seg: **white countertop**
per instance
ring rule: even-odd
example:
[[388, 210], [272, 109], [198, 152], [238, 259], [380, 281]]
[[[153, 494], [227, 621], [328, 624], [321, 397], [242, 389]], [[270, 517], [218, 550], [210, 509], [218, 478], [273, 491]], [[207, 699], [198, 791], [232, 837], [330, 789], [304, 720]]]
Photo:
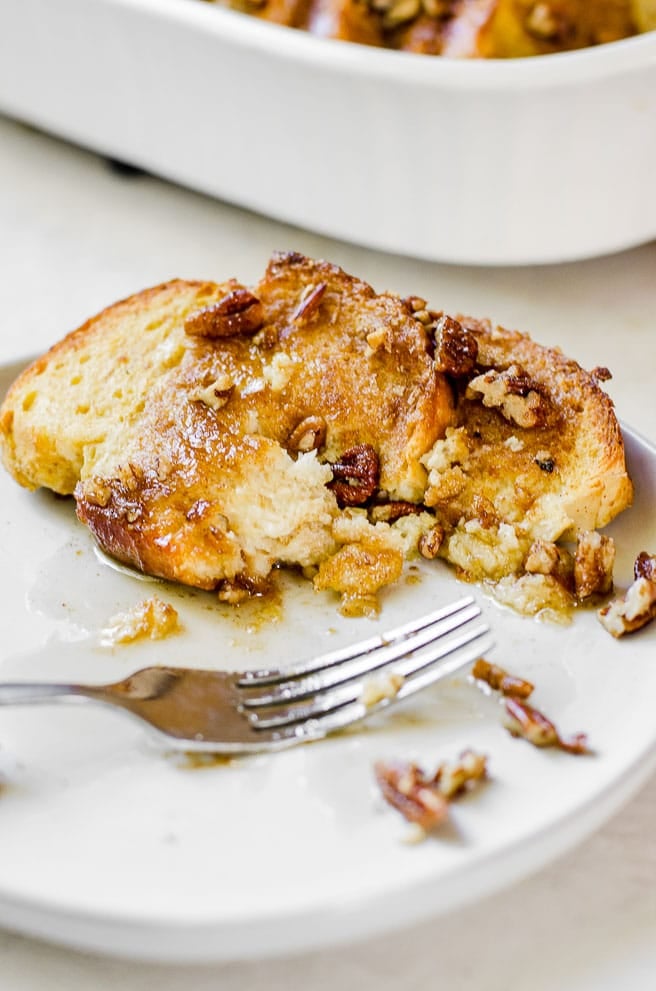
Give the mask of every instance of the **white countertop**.
[[[0, 118], [0, 313], [0, 364], [39, 351], [115, 299], [174, 276], [256, 280], [272, 249], [292, 249], [327, 258], [382, 288], [426, 296], [435, 307], [470, 313], [526, 330], [543, 343], [558, 344], [584, 366], [608, 365], [614, 376], [608, 386], [621, 419], [652, 440], [656, 439], [656, 335], [655, 328], [656, 244], [609, 258], [566, 266], [520, 269], [471, 269], [436, 265], [378, 254], [286, 227], [147, 177], [119, 175], [100, 159]], [[279, 991], [302, 982], [308, 991], [339, 988], [418, 991], [437, 986], [453, 991], [611, 991], [653, 991], [656, 972], [656, 781], [654, 777], [629, 806], [579, 848], [540, 873], [481, 903], [398, 934], [348, 948], [284, 960], [208, 966], [156, 966], [86, 956], [9, 934], [0, 934], [0, 990], [23, 991], [106, 989], [121, 986], [122, 991], [236, 989]]]

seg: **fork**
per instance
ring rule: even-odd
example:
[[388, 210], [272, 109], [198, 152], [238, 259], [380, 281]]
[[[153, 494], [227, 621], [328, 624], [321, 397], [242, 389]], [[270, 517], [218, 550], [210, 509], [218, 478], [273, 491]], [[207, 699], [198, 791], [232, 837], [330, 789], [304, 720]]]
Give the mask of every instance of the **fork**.
[[397, 703], [471, 663], [492, 645], [488, 624], [474, 622], [482, 612], [470, 595], [395, 629], [291, 667], [232, 672], [173, 667], [146, 667], [113, 684], [0, 683], [0, 705], [75, 702], [94, 702], [112, 705], [144, 722], [162, 744], [173, 750], [230, 754], [274, 750], [319, 739]]

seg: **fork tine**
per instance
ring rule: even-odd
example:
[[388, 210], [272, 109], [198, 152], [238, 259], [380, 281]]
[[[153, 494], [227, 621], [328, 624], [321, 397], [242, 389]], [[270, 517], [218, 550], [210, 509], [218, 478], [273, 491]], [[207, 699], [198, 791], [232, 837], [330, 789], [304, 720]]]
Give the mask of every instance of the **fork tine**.
[[323, 671], [333, 666], [360, 656], [400, 640], [461, 611], [467, 607], [476, 604], [473, 596], [465, 596], [422, 617], [399, 626], [387, 632], [327, 653], [286, 669], [263, 669], [245, 672], [239, 679], [237, 683], [239, 687], [253, 687], [287, 681], [303, 677], [318, 671]]
[[[284, 704], [313, 696], [359, 678], [404, 657], [460, 628], [467, 622], [479, 616], [481, 611], [477, 604], [472, 603], [459, 612], [440, 619], [431, 625], [423, 624], [416, 633], [402, 637], [389, 644], [385, 641], [374, 649], [355, 653], [357, 646], [350, 648], [350, 655], [337, 663], [329, 663], [327, 667], [317, 668], [312, 674], [272, 685], [265, 685], [263, 690], [244, 697], [243, 704], [246, 708]], [[252, 688], [250, 683], [237, 682], [240, 687]]]
[[[393, 673], [402, 675], [404, 681], [394, 698], [400, 701], [424, 687], [458, 670], [464, 665], [477, 658], [491, 644], [488, 625], [479, 625], [444, 643], [440, 641], [432, 644], [420, 653], [404, 659], [392, 668]], [[374, 708], [361, 702], [364, 685], [362, 680], [317, 694], [310, 703], [290, 705], [270, 711], [266, 707], [263, 716], [253, 708], [249, 708], [248, 717], [252, 726], [259, 729], [285, 726], [297, 722], [316, 719], [321, 716], [352, 703], [360, 703], [363, 715]], [[485, 644], [479, 641], [486, 636]], [[459, 653], [464, 648], [470, 649]]]
[[358, 699], [344, 703], [339, 707], [298, 720], [290, 721], [284, 724], [267, 719], [251, 721], [253, 728], [273, 743], [300, 742], [318, 739], [361, 720], [375, 712], [392, 706], [434, 683], [454, 673], [472, 662], [491, 647], [493, 643], [488, 628], [479, 628], [476, 638], [458, 648], [456, 653], [443, 663], [439, 663], [443, 658], [427, 662], [418, 674], [413, 675], [406, 680], [397, 695], [368, 706]]

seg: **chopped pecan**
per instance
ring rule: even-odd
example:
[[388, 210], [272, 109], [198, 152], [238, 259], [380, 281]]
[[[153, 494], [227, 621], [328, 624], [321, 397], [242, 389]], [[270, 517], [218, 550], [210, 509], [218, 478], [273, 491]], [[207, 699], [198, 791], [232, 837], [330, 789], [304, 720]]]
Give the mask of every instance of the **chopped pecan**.
[[537, 747], [556, 747], [572, 754], [585, 754], [590, 753], [587, 743], [586, 734], [578, 733], [566, 738], [562, 737], [555, 726], [543, 713], [516, 697], [508, 696], [505, 700], [505, 707], [507, 718], [506, 727], [513, 736], [523, 738]]
[[492, 502], [485, 497], [479, 494], [475, 494], [472, 499], [472, 518], [479, 520], [483, 529], [490, 529], [499, 525], [501, 521]]
[[470, 750], [465, 750], [455, 762], [445, 762], [440, 765], [433, 776], [428, 776], [416, 763], [389, 763], [380, 761], [375, 764], [375, 775], [385, 799], [404, 816], [406, 820], [419, 826], [425, 831], [429, 831], [442, 823], [448, 817], [448, 806], [450, 801], [467, 790], [471, 785], [484, 779], [487, 774], [487, 757]]
[[549, 405], [541, 386], [532, 380], [528, 374], [518, 365], [512, 365], [503, 371], [491, 369], [472, 379], [467, 386], [466, 397], [470, 399], [481, 397], [484, 406], [499, 409], [504, 418], [524, 428], [531, 428], [545, 423]]
[[384, 522], [392, 524], [401, 518], [410, 515], [419, 515], [424, 511], [423, 506], [408, 502], [399, 500], [375, 505], [369, 509], [369, 518], [373, 523]]
[[463, 793], [474, 783], [484, 779], [487, 775], [487, 758], [483, 755], [468, 749], [463, 751], [455, 762], [445, 762], [438, 767], [433, 780], [442, 795], [449, 800]]
[[216, 411], [224, 406], [228, 403], [234, 383], [230, 375], [224, 373], [206, 387], [200, 387], [190, 392], [189, 397], [190, 401], [195, 402], [199, 402]]
[[456, 320], [448, 316], [444, 315], [437, 320], [435, 331], [435, 364], [438, 371], [454, 376], [461, 376], [470, 374], [475, 367], [478, 351], [478, 343], [475, 337]]
[[328, 485], [335, 494], [339, 507], [364, 505], [377, 491], [380, 471], [378, 455], [370, 444], [360, 444], [344, 452], [338, 462], [329, 463], [333, 473], [333, 479]]
[[534, 689], [533, 684], [508, 672], [502, 668], [479, 657], [472, 669], [472, 676], [477, 680], [485, 682], [492, 689], [500, 691], [503, 695], [524, 698], [528, 698]]
[[531, 546], [524, 565], [526, 571], [530, 573], [545, 574], [545, 575], [552, 574], [557, 568], [559, 561], [559, 549], [555, 543], [548, 541], [538, 539]]
[[311, 285], [306, 288], [302, 295], [299, 303], [292, 316], [292, 320], [297, 323], [307, 322], [313, 318], [317, 312], [327, 288], [327, 282], [320, 282], [316, 285]]
[[401, 301], [413, 317], [425, 326], [428, 327], [435, 324], [438, 319], [443, 315], [441, 311], [436, 311], [428, 308], [427, 302], [422, 297], [414, 296], [410, 296], [402, 299]]
[[264, 309], [260, 300], [247, 289], [242, 287], [234, 289], [217, 302], [193, 312], [185, 319], [184, 330], [189, 335], [210, 338], [226, 338], [253, 334], [261, 328], [264, 320]]
[[[616, 638], [638, 630], [656, 618], [656, 581], [640, 574], [630, 586], [625, 596], [616, 599], [598, 611], [598, 617], [603, 626]], [[642, 567], [642, 561], [639, 566], [636, 561], [636, 566]]]
[[608, 368], [604, 366], [598, 366], [593, 369], [590, 374], [596, 383], [608, 381], [612, 379], [612, 374]]
[[595, 594], [606, 594], [611, 591], [613, 584], [613, 568], [615, 557], [615, 546], [612, 538], [602, 535], [595, 531], [583, 531], [578, 537], [574, 566], [574, 578], [576, 595], [581, 600]]
[[404, 306], [413, 314], [425, 310], [427, 306], [427, 301], [421, 297], [412, 295], [413, 296], [404, 297], [401, 301]]
[[288, 437], [286, 447], [292, 451], [304, 453], [313, 450], [319, 450], [325, 445], [327, 430], [326, 420], [320, 416], [309, 416], [300, 421]]
[[415, 824], [425, 831], [431, 830], [442, 823], [448, 816], [448, 801], [436, 788], [434, 782], [427, 778], [418, 765], [411, 763], [390, 763], [379, 761], [373, 766], [377, 782], [386, 801], [400, 812], [407, 821]]
[[445, 533], [444, 528], [441, 524], [437, 524], [419, 538], [417, 550], [421, 556], [428, 560], [432, 560], [436, 558], [444, 541]]
[[652, 555], [645, 551], [641, 551], [638, 555], [634, 563], [634, 578], [637, 579], [642, 577], [654, 582], [656, 582], [656, 555]]
[[556, 543], [539, 539], [531, 545], [524, 564], [525, 571], [530, 574], [551, 575], [571, 592], [573, 588], [574, 561], [571, 554], [564, 548], [559, 547]]

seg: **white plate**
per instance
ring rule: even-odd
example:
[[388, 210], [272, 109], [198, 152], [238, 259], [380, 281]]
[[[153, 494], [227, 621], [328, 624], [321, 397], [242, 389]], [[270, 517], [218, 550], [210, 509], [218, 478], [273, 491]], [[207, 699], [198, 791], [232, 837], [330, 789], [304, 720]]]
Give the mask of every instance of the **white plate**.
[[[600, 627], [593, 613], [582, 613], [569, 628], [555, 627], [520, 618], [483, 600], [498, 641], [492, 658], [536, 682], [535, 703], [553, 717], [563, 732], [586, 730], [597, 755], [578, 758], [515, 741], [500, 726], [498, 705], [461, 677], [424, 695], [415, 705], [362, 731], [283, 753], [197, 767], [153, 749], [137, 725], [112, 712], [90, 707], [7, 709], [0, 711], [0, 772], [7, 781], [0, 800], [0, 924], [75, 947], [156, 960], [243, 958], [290, 952], [356, 939], [457, 907], [535, 870], [595, 829], [635, 791], [654, 765], [656, 730], [652, 704], [656, 694], [655, 627], [617, 643]], [[98, 646], [98, 629], [118, 609], [132, 604], [154, 588], [102, 563], [68, 501], [24, 491], [0, 474], [0, 521], [2, 628], [1, 679], [114, 679], [149, 661], [243, 667], [300, 657], [359, 637], [458, 596], [462, 589], [444, 565], [430, 564], [386, 595], [380, 620], [342, 620], [333, 600], [287, 582], [280, 603], [232, 612], [208, 595], [159, 585], [159, 593], [178, 607], [188, 632], [162, 643], [108, 650]], [[427, 768], [469, 746], [488, 753], [492, 780], [481, 791], [454, 805], [450, 826], [419, 846], [405, 844], [406, 824], [376, 796], [371, 765], [377, 757], [416, 759]], [[635, 505], [611, 528], [619, 549], [617, 582], [627, 584], [636, 552], [656, 548], [656, 450], [627, 430], [630, 467], [638, 490]], [[0, 374], [0, 394], [15, 369]]]

